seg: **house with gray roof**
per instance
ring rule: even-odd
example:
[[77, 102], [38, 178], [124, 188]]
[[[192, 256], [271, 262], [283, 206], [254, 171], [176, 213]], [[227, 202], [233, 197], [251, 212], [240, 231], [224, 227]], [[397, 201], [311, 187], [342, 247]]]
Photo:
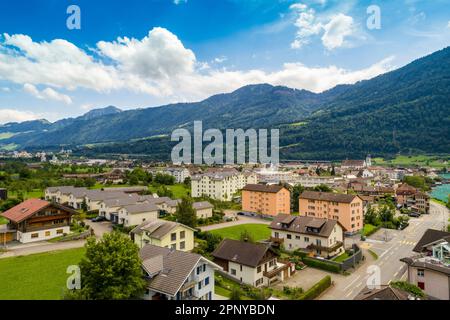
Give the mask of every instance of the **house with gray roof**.
[[159, 210], [158, 206], [152, 203], [145, 202], [141, 203], [135, 203], [121, 206], [118, 212], [117, 216], [111, 213], [111, 221], [122, 225], [126, 227], [136, 226], [144, 222], [158, 219], [159, 214]]
[[318, 218], [307, 216], [296, 216], [284, 214], [277, 215], [270, 225], [271, 233], [271, 240], [276, 243], [283, 244], [285, 249], [289, 251], [299, 250], [312, 253], [318, 256], [329, 258], [339, 255], [345, 251], [344, 244], [344, 236], [345, 228], [336, 220]]
[[197, 254], [162, 247], [149, 244], [140, 249], [139, 255], [142, 261], [142, 268], [145, 274], [146, 288], [144, 299], [149, 300], [212, 300], [214, 292], [214, 270], [221, 270], [220, 266]]

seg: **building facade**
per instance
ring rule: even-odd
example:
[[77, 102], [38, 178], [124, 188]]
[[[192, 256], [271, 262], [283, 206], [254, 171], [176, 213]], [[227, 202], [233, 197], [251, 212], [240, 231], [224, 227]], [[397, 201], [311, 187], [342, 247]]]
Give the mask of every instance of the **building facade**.
[[284, 187], [277, 185], [249, 184], [242, 189], [242, 211], [253, 212], [261, 214], [275, 216], [279, 214], [288, 214], [291, 212], [290, 208], [291, 204], [290, 199], [290, 191]]

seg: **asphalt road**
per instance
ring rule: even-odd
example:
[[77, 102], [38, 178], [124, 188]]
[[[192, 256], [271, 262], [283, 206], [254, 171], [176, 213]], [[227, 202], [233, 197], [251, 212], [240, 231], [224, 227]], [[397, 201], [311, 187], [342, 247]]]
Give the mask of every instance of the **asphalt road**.
[[[379, 266], [380, 284], [385, 285], [392, 281], [406, 278], [406, 265], [398, 259], [416, 254], [412, 250], [427, 229], [431, 229], [442, 230], [443, 222], [448, 220], [448, 211], [444, 206], [431, 202], [430, 215], [425, 215], [418, 218], [411, 219], [409, 227], [402, 231], [392, 230], [380, 230], [366, 241], [355, 240], [365, 252], [366, 262], [354, 271], [351, 275], [344, 277], [340, 276], [332, 277], [336, 285], [329, 290], [320, 298], [326, 300], [350, 300], [355, 298], [362, 289], [367, 287], [368, 278], [373, 279], [373, 274], [374, 266]], [[375, 261], [367, 250], [369, 249], [378, 254], [378, 259]]]

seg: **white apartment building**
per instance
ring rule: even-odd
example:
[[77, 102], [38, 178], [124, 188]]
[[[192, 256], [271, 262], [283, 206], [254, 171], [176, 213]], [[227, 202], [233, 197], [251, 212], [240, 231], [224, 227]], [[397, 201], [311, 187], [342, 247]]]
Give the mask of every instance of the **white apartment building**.
[[222, 201], [231, 201], [234, 194], [243, 188], [246, 184], [256, 184], [258, 180], [256, 173], [243, 172], [239, 172], [235, 170], [229, 170], [231, 171], [211, 172], [193, 176], [191, 182], [191, 193], [192, 197], [200, 197], [204, 195]]

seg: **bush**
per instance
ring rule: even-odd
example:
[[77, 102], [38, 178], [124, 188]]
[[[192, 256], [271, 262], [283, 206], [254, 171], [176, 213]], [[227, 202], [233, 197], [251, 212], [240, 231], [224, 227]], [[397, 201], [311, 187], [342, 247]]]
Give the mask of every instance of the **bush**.
[[326, 261], [318, 260], [313, 258], [305, 257], [302, 259], [303, 263], [309, 266], [328, 271], [336, 273], [340, 273], [341, 269], [339, 265], [333, 264]]
[[312, 300], [316, 298], [323, 292], [328, 288], [331, 286], [331, 278], [330, 276], [326, 276], [303, 294], [299, 297], [299, 300]]
[[298, 249], [294, 251], [293, 254], [295, 256], [299, 256], [297, 257], [303, 258], [308, 256], [308, 253], [300, 250]]
[[414, 285], [407, 282], [401, 281], [397, 281], [395, 282], [391, 282], [391, 286], [405, 291], [417, 297], [421, 297], [421, 298], [425, 297], [425, 295], [423, 291], [418, 287]]

